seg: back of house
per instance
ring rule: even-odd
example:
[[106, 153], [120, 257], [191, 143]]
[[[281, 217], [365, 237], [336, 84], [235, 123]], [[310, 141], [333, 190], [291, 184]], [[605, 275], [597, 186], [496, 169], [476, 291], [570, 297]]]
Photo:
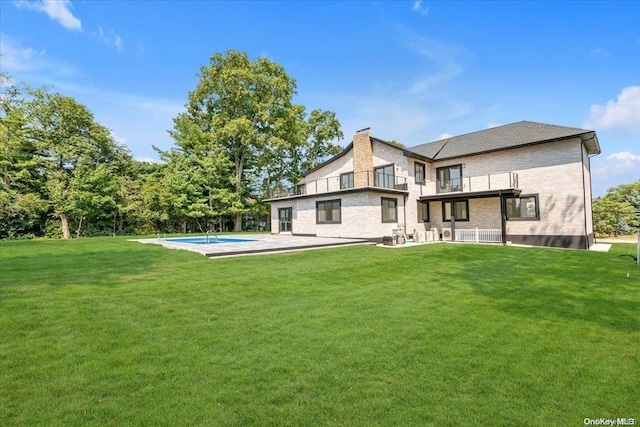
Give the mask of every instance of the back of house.
[[409, 235], [417, 241], [438, 240], [494, 242], [588, 249], [594, 242], [592, 223], [590, 157], [601, 153], [595, 131], [523, 121], [407, 148], [373, 137], [369, 128], [357, 132], [352, 142], [339, 154], [306, 173], [294, 191], [266, 200], [271, 206], [272, 232], [297, 235], [370, 239], [381, 242], [384, 236]]

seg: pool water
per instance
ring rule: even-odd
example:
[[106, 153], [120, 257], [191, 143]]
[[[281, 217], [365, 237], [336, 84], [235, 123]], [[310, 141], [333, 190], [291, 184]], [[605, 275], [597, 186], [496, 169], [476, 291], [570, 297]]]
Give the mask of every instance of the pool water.
[[166, 239], [167, 242], [183, 243], [192, 244], [216, 244], [233, 243], [254, 242], [258, 240], [254, 239], [229, 238], [209, 236], [207, 241], [207, 236], [203, 236], [199, 237], [192, 237], [170, 238]]

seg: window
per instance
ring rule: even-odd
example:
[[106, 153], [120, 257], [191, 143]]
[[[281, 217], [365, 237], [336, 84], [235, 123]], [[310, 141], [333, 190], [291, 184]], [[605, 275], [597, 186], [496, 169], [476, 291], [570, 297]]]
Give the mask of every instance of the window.
[[538, 195], [529, 195], [531, 196], [511, 197], [506, 197], [506, 212], [508, 220], [539, 220], [539, 212]]
[[[453, 202], [454, 204], [454, 217], [455, 221], [468, 221], [469, 217], [468, 200], [458, 200]], [[443, 201], [442, 205], [443, 213], [443, 221], [451, 221], [451, 201]]]
[[378, 187], [389, 188], [394, 188], [395, 181], [394, 176], [394, 164], [380, 167], [374, 169], [374, 186]]
[[427, 201], [418, 201], [418, 222], [429, 222], [429, 202]]
[[354, 186], [354, 174], [355, 173], [351, 172], [349, 173], [345, 173], [340, 175], [340, 189], [346, 189], [353, 188]]
[[415, 162], [414, 165], [415, 180], [416, 184], [424, 184], [426, 179], [424, 178], [426, 177], [425, 170], [425, 165], [422, 163]]
[[382, 214], [382, 222], [384, 223], [397, 222], [398, 215], [397, 214], [397, 199], [385, 198], [381, 198]]
[[462, 165], [456, 165], [445, 167], [437, 168], [437, 192], [442, 193], [458, 191], [462, 191]]
[[320, 201], [316, 202], [317, 224], [341, 223], [341, 200], [330, 200], [328, 201]]

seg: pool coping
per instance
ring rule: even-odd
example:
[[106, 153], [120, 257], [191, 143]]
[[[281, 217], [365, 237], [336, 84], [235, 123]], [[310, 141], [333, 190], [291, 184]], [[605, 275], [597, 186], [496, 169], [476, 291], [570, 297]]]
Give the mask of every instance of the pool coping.
[[[198, 253], [211, 259], [229, 257], [282, 253], [326, 248], [351, 245], [374, 244], [371, 240], [364, 239], [329, 237], [295, 236], [288, 235], [268, 234], [249, 235], [245, 234], [231, 235], [225, 235], [220, 237], [232, 239], [248, 239], [252, 242], [200, 244], [173, 242], [169, 239], [158, 238], [138, 239], [131, 240], [145, 244], [157, 244], [170, 249], [180, 249]], [[200, 235], [191, 237], [205, 237]]]

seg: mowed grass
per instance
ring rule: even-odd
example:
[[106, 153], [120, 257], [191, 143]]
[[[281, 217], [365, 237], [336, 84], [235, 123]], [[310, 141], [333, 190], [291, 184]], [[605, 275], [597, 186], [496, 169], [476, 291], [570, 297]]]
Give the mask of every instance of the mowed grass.
[[610, 253], [475, 245], [436, 244], [396, 250], [359, 246], [276, 255], [210, 260], [193, 253], [131, 242], [116, 237], [67, 241], [0, 242], [0, 425], [239, 425], [583, 425], [584, 418], [640, 417], [640, 268], [619, 254], [635, 252], [633, 245], [615, 245]]

